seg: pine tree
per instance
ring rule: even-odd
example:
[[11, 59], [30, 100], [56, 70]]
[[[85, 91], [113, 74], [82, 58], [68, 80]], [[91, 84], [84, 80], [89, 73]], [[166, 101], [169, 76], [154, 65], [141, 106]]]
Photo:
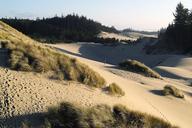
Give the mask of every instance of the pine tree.
[[182, 3], [179, 3], [176, 8], [176, 13], [174, 13], [175, 19], [174, 18], [174, 23], [177, 25], [183, 25], [187, 24], [188, 19], [189, 15], [189, 11], [186, 7], [185, 9]]
[[192, 10], [191, 10], [188, 17], [188, 24], [192, 25]]

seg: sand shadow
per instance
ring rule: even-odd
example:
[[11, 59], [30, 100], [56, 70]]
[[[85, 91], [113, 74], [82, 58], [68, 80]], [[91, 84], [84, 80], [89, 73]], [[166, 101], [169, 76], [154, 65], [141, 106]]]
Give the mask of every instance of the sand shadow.
[[153, 69], [161, 75], [161, 76], [174, 79], [179, 79], [188, 80], [192, 80], [192, 78], [180, 76], [181, 75], [174, 74], [165, 70], [158, 68]]
[[64, 53], [75, 56], [80, 57], [84, 57], [82, 55], [71, 52], [61, 48], [54, 47], [54, 49], [55, 49]]
[[[121, 62], [125, 60], [130, 59], [137, 60], [143, 63], [152, 68], [163, 62], [162, 61], [168, 56], [166, 55], [147, 55], [144, 53], [140, 53], [143, 51], [141, 50], [137, 50], [137, 46], [136, 48], [135, 45], [125, 44], [119, 44], [116, 46], [108, 46], [100, 44], [94, 44], [84, 43], [83, 45], [82, 43], [79, 49], [79, 53], [85, 58], [96, 61], [113, 65], [117, 65]], [[160, 59], [155, 59], [158, 57]], [[143, 59], [144, 58], [146, 59]]]
[[191, 92], [183, 91], [185, 93], [189, 96], [192, 97], [192, 93]]
[[164, 96], [163, 92], [161, 91], [163, 90], [150, 90], [150, 92], [156, 95], [160, 96]]
[[0, 48], [0, 67], [7, 67], [8, 63], [8, 50], [3, 48]]
[[[112, 64], [117, 64], [116, 60], [111, 59], [111, 57], [110, 56], [103, 53], [103, 51], [107, 51], [107, 49], [110, 55], [110, 51], [112, 51], [114, 47], [118, 47], [116, 46], [106, 46], [101, 44], [94, 44], [94, 45], [90, 43], [89, 44], [83, 43], [80, 48], [79, 51], [80, 54], [75, 53], [61, 48], [55, 48], [55, 49], [67, 54], [74, 56], [80, 57], [95, 61], [103, 63]], [[101, 50], [100, 47], [102, 45], [103, 48]], [[126, 56], [125, 58], [127, 58]]]
[[[80, 43], [79, 54], [73, 52], [69, 50], [67, 50], [60, 48], [55, 48], [67, 54], [75, 56], [84, 58], [95, 61], [103, 63], [111, 64], [112, 65], [116, 65], [123, 61], [123, 60], [132, 59], [140, 61], [144, 63], [151, 68], [156, 66], [162, 62], [168, 56], [164, 55], [145, 55], [144, 53], [142, 54], [138, 51], [137, 50], [134, 45], [126, 44], [119, 44], [115, 46], [110, 46], [101, 44], [91, 43]], [[161, 59], [156, 59], [157, 57], [157, 56]], [[132, 50], [135, 49], [136, 51]], [[143, 59], [144, 58], [146, 59]]]
[[6, 127], [10, 128], [8, 127], [13, 128], [18, 128], [22, 126], [20, 125], [24, 122], [26, 122], [32, 127], [37, 127], [43, 124], [44, 123], [45, 115], [46, 114], [40, 113], [33, 113], [35, 114], [21, 115], [12, 117], [0, 118], [0, 128], [2, 127], [2, 128]]

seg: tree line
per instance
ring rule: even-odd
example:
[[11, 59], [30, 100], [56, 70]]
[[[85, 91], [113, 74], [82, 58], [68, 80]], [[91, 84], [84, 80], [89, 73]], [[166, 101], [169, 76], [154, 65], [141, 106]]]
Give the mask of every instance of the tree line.
[[[98, 39], [97, 36], [101, 31], [111, 32], [118, 33], [118, 29], [117, 31], [114, 27], [109, 27], [105, 26], [100, 23], [93, 20], [89, 19], [84, 16], [80, 16], [73, 14], [74, 15], [61, 16], [57, 16], [50, 18], [44, 18], [40, 19], [38, 18], [35, 20], [27, 19], [7, 18], [2, 18], [1, 20], [25, 34], [36, 39], [43, 41], [52, 43], [55, 42], [73, 42], [71, 41], [80, 42], [96, 42], [101, 41], [105, 42], [105, 39]], [[118, 41], [116, 40], [110, 40], [113, 41]]]
[[173, 23], [168, 26], [166, 30], [164, 30], [160, 31], [159, 36], [159, 43], [156, 44], [157, 48], [161, 49], [165, 49], [171, 52], [187, 53], [192, 52], [192, 10], [190, 11], [187, 7], [186, 9], [182, 3], [179, 3], [176, 8], [176, 12], [174, 14], [174, 19]]

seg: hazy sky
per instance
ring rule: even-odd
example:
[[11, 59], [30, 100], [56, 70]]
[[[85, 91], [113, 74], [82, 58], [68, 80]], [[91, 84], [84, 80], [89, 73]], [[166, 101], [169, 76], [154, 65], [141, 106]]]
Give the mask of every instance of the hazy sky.
[[65, 15], [73, 13], [76, 13], [80, 15], [84, 15], [95, 20], [100, 22], [103, 24], [110, 26], [112, 25], [119, 29], [128, 28], [132, 28], [142, 30], [156, 30], [162, 27], [166, 27], [173, 19], [173, 13], [177, 4], [181, 1], [186, 7], [192, 9], [192, 0], [0, 0], [0, 17], [16, 17], [25, 18], [46, 17], [50, 17], [56, 15], [54, 14], [61, 15], [61, 14]]

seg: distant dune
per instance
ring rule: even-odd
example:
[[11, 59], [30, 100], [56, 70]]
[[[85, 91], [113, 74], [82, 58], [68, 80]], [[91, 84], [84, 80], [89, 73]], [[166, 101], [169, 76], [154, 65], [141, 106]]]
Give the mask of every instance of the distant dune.
[[154, 32], [142, 31], [128, 30], [124, 30], [120, 33], [123, 35], [128, 36], [131, 38], [136, 38], [139, 39], [137, 38], [148, 37], [157, 38], [158, 36], [158, 32]]
[[145, 38], [143, 37], [152, 38], [157, 38], [157, 35], [153, 33], [149, 33], [135, 32], [129, 32], [123, 31], [118, 34], [116, 33], [111, 33], [102, 31], [98, 36], [98, 37], [106, 39], [107, 38], [113, 38], [120, 41], [122, 40], [126, 40], [135, 41], [140, 38]]
[[105, 32], [101, 32], [98, 36], [98, 37], [106, 39], [104, 38], [114, 38], [118, 40], [129, 40], [134, 41], [138, 39], [134, 37], [131, 37], [120, 34], [113, 33]]

